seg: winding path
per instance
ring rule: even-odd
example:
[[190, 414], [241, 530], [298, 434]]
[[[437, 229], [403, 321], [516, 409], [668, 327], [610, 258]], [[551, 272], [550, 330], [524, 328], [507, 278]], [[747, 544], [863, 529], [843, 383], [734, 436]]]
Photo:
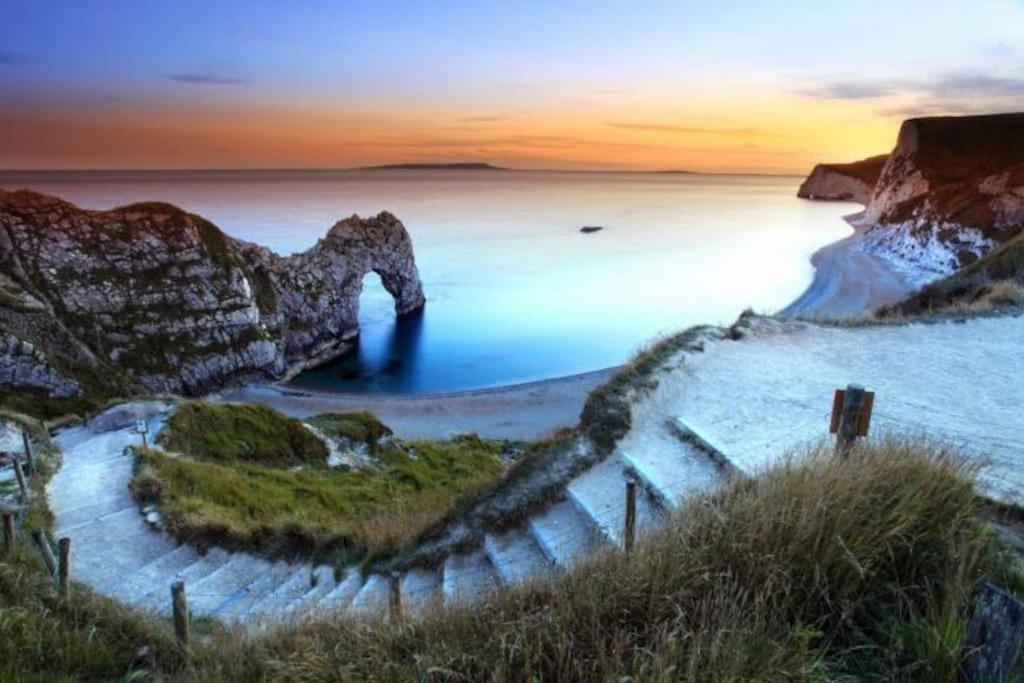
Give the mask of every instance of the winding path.
[[[734, 340], [723, 330], [707, 330], [702, 351], [681, 351], [658, 368], [658, 386], [634, 402], [633, 425], [613, 455], [571, 480], [558, 498], [511, 530], [484, 534], [475, 547], [460, 546], [431, 569], [411, 569], [400, 576], [404, 604], [414, 613], [431, 604], [474, 598], [496, 585], [559, 572], [599, 547], [623, 544], [626, 480], [640, 481], [637, 511], [639, 528], [654, 526], [685, 494], [722, 484], [729, 468], [752, 474], [780, 457], [826, 438], [833, 389], [858, 381], [877, 393], [872, 433], [918, 434], [956, 446], [961, 452], [987, 464], [979, 479], [984, 492], [1007, 502], [1024, 503], [1024, 395], [1019, 374], [1024, 315], [931, 323], [845, 327], [763, 318], [748, 320], [742, 338]], [[195, 613], [257, 625], [315, 615], [382, 615], [387, 603], [388, 577], [347, 569], [269, 561], [247, 554], [212, 549], [204, 555], [150, 526], [127, 493], [133, 462], [121, 452], [139, 438], [126, 426], [135, 420], [130, 408], [116, 408], [86, 426], [67, 429], [56, 435], [65, 461], [48, 488], [58, 534], [72, 537], [77, 577], [104, 593], [141, 607], [167, 612], [171, 582], [185, 580]], [[167, 412], [149, 406], [150, 422], [154, 433]]]

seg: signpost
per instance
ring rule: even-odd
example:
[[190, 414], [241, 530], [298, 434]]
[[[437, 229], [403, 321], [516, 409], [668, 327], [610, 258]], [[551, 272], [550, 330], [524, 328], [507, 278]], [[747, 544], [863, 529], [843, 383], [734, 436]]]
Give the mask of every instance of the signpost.
[[861, 385], [851, 384], [844, 390], [836, 390], [834, 397], [829, 433], [838, 435], [836, 446], [838, 455], [846, 455], [856, 438], [867, 436], [869, 430], [874, 399], [874, 392], [866, 391]]
[[137, 420], [135, 424], [135, 431], [141, 435], [142, 440], [142, 444], [144, 448], [148, 446], [147, 440], [148, 426], [146, 420]]

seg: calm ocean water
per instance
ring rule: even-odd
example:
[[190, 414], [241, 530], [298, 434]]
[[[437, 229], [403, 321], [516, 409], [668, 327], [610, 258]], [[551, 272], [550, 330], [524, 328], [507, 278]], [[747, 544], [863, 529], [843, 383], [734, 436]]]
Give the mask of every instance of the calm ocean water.
[[[0, 176], [0, 188], [29, 187], [61, 196], [87, 208], [104, 208], [139, 200], [166, 200], [209, 218], [230, 234], [289, 254], [309, 248], [337, 219], [355, 213], [366, 215], [387, 209], [399, 216], [411, 233], [428, 302], [423, 315], [396, 322], [388, 296], [373, 273], [367, 276], [362, 300], [360, 348], [352, 356], [298, 377], [293, 385], [323, 390], [398, 393], [436, 392], [503, 385], [580, 373], [620, 364], [651, 338], [697, 323], [730, 323], [746, 307], [769, 312], [783, 307], [799, 295], [812, 279], [811, 252], [850, 233], [841, 216], [856, 209], [852, 205], [804, 202], [795, 198], [799, 178], [662, 174], [489, 171], [340, 171], [336, 172], [237, 172]], [[605, 226], [600, 233], [580, 234], [582, 225]]]

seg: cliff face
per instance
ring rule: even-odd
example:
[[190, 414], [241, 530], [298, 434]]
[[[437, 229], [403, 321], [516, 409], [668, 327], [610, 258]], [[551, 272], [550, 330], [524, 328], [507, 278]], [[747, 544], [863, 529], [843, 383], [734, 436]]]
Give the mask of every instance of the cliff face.
[[800, 198], [829, 200], [850, 200], [865, 204], [869, 202], [888, 155], [880, 155], [856, 162], [844, 164], [818, 164], [797, 191]]
[[997, 115], [914, 119], [903, 122], [894, 151], [886, 159], [861, 216], [856, 221], [863, 233], [859, 247], [886, 259], [920, 286], [970, 263], [1024, 231], [1024, 114]]
[[867, 217], [873, 220], [882, 219], [900, 203], [949, 184], [981, 179], [1024, 162], [1024, 114], [1002, 114], [986, 116], [940, 117], [907, 120], [902, 124], [896, 146], [882, 170], [867, 209]]
[[0, 389], [35, 390], [50, 396], [71, 396], [90, 389], [109, 394], [140, 389], [188, 394], [202, 393], [238, 381], [274, 378], [345, 352], [358, 332], [358, 298], [365, 273], [376, 270], [396, 299], [396, 311], [406, 313], [422, 306], [424, 300], [408, 234], [400, 222], [386, 212], [370, 219], [350, 218], [340, 222], [309, 251], [286, 259], [258, 246], [229, 238], [210, 222], [165, 203], [137, 204], [109, 211], [86, 211], [53, 197], [23, 191], [0, 194]]

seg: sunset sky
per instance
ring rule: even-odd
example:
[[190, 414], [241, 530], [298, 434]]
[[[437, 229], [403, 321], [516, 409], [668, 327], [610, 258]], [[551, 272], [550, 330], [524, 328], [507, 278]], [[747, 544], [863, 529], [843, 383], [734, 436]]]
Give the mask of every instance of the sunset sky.
[[846, 160], [888, 151], [903, 118], [925, 115], [1024, 110], [1024, 2], [1016, 0], [845, 2], [633, 2], [335, 1], [146, 2], [111, 0], [0, 0], [0, 168], [332, 168], [398, 162], [486, 161], [517, 168], [684, 169], [715, 171], [804, 172], [818, 160]]

